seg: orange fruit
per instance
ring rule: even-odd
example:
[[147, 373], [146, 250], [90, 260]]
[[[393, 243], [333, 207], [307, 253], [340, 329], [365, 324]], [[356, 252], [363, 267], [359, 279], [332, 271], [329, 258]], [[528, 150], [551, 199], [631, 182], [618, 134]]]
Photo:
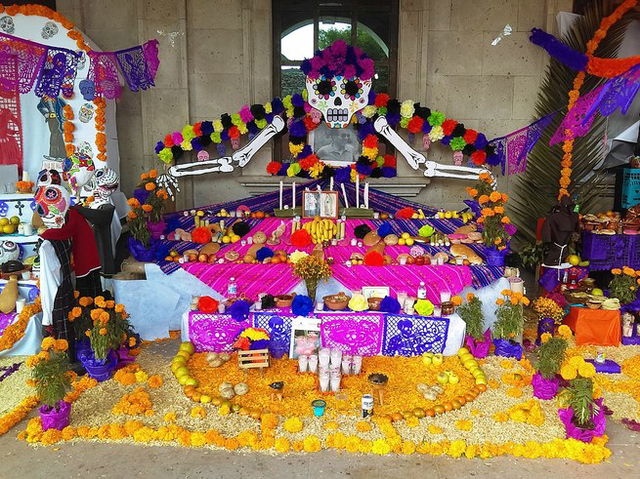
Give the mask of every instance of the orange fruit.
[[392, 421], [400, 421], [404, 419], [403, 415], [399, 413], [393, 413], [392, 416]]
[[484, 384], [479, 384], [475, 387], [481, 392], [485, 392], [487, 390], [487, 386]]
[[456, 400], [460, 402], [461, 406], [466, 404], [467, 401], [465, 397], [461, 395], [461, 396], [456, 397]]
[[452, 408], [455, 410], [459, 409], [463, 406], [462, 405], [457, 399], [453, 399], [455, 400], [451, 401]]
[[445, 412], [445, 408], [441, 405], [437, 405], [433, 408], [435, 413], [435, 414], [439, 415], [444, 413]]
[[434, 409], [432, 408], [430, 408], [425, 411], [426, 416], [430, 417], [434, 417], [435, 415], [436, 414]]
[[192, 396], [191, 397], [192, 400], [196, 402], [200, 402], [201, 394], [198, 392], [194, 392]]
[[445, 402], [443, 405], [445, 411], [449, 411], [453, 410], [453, 406], [451, 402]]

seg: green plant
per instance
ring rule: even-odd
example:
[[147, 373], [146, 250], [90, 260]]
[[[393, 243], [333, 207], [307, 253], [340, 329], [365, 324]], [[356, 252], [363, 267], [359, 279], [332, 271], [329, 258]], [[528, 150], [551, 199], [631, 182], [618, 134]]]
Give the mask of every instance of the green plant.
[[524, 305], [530, 304], [528, 298], [519, 293], [514, 293], [509, 290], [502, 290], [503, 298], [498, 298], [496, 301], [498, 308], [496, 312], [497, 319], [493, 326], [493, 337], [496, 339], [506, 339], [511, 340], [522, 335], [524, 322]]
[[470, 293], [467, 298], [468, 302], [458, 307], [456, 311], [461, 318], [466, 324], [466, 333], [470, 336], [477, 340], [481, 340], [484, 339], [483, 335], [485, 330], [484, 321], [484, 316], [482, 310], [482, 302], [478, 297]]
[[519, 251], [519, 255], [521, 259], [522, 264], [525, 269], [529, 271], [533, 271], [543, 262], [544, 254], [544, 248], [542, 243], [536, 243], [529, 243], [521, 247]]
[[31, 383], [36, 389], [39, 398], [43, 404], [51, 408], [57, 408], [59, 402], [62, 401], [71, 385], [71, 379], [69, 371], [70, 366], [67, 352], [68, 346], [66, 339], [57, 340], [51, 337], [48, 337], [43, 340], [41, 345], [42, 351], [38, 354], [29, 358], [26, 364], [32, 368], [31, 379]]
[[567, 404], [573, 411], [573, 421], [576, 426], [586, 429], [592, 429], [594, 426], [592, 418], [599, 413], [599, 408], [593, 397], [593, 382], [591, 378], [577, 377], [571, 381], [567, 389]]
[[636, 281], [636, 274], [634, 269], [625, 266], [623, 269], [612, 269], [613, 277], [608, 286], [610, 298], [611, 297], [619, 299], [621, 304], [627, 304], [633, 302], [636, 298], [638, 285]]
[[558, 337], [553, 337], [538, 347], [535, 352], [536, 359], [535, 366], [539, 373], [546, 379], [553, 379], [559, 371], [565, 359], [565, 355], [568, 344], [565, 339]]
[[[568, 104], [568, 92], [572, 89], [576, 71], [569, 68], [554, 59], [550, 59], [545, 75], [541, 82], [535, 109], [535, 117], [539, 118], [556, 111], [561, 111], [543, 132], [541, 137], [528, 155], [526, 171], [516, 177], [510, 207], [512, 219], [518, 228], [518, 242], [535, 241], [537, 220], [546, 215], [555, 204], [561, 171], [560, 163], [563, 155], [562, 144], [549, 146], [549, 141], [563, 119]], [[580, 199], [581, 212], [589, 212], [596, 208], [602, 194], [605, 172], [601, 165], [606, 151], [602, 139], [606, 131], [607, 117], [596, 116], [588, 133], [574, 141], [572, 182], [569, 194]], [[587, 3], [584, 14], [576, 19], [561, 40], [572, 48], [584, 52], [588, 41], [593, 37], [603, 17], [611, 12], [604, 7], [605, 2], [593, 1]], [[600, 43], [595, 55], [599, 57], [615, 58], [628, 24], [638, 13], [632, 10], [610, 28], [606, 36]], [[582, 97], [606, 80], [588, 75], [580, 92]]]

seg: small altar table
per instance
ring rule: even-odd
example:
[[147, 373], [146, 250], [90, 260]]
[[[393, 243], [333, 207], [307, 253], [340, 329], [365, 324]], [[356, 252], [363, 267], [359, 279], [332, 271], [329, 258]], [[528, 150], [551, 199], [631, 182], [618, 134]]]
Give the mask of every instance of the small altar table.
[[621, 316], [619, 310], [604, 310], [598, 309], [594, 310], [586, 308], [576, 307], [572, 307], [569, 313], [563, 323], [567, 325], [575, 332], [576, 345], [620, 346], [621, 338]]

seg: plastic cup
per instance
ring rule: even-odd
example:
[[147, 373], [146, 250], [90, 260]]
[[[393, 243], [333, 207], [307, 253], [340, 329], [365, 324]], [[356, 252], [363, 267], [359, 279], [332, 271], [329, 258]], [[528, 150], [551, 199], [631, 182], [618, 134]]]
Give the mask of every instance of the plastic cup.
[[319, 399], [312, 401], [311, 406], [312, 404], [314, 415], [314, 416], [319, 417], [323, 416], [325, 411], [326, 405], [326, 401]]

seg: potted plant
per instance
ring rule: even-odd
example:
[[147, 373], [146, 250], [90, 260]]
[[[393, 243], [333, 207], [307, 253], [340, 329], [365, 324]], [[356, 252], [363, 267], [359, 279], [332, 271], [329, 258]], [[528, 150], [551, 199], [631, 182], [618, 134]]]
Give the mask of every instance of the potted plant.
[[564, 318], [564, 309], [557, 304], [559, 303], [548, 297], [537, 297], [532, 304], [532, 308], [538, 318], [538, 327], [536, 344], [540, 346], [540, 339], [542, 334], [549, 333], [552, 335], [556, 326], [561, 324]]
[[491, 340], [491, 332], [484, 324], [484, 316], [482, 310], [482, 303], [480, 299], [472, 293], [467, 294], [467, 302], [457, 308], [457, 313], [466, 324], [466, 329], [465, 344], [469, 350], [475, 357], [482, 358], [486, 357], [489, 351]]
[[130, 251], [135, 258], [141, 261], [150, 261], [148, 249], [151, 240], [157, 240], [164, 232], [166, 225], [162, 218], [168, 194], [166, 190], [159, 188], [156, 181], [158, 174], [157, 170], [153, 169], [148, 172], [140, 174], [141, 182], [134, 192], [134, 196], [128, 200], [130, 208], [127, 218], [129, 229], [132, 235], [129, 242]]
[[73, 373], [69, 371], [70, 365], [67, 352], [68, 344], [66, 340], [62, 339], [57, 340], [52, 337], [47, 337], [41, 342], [41, 353], [30, 357], [27, 361], [27, 365], [32, 368], [31, 377], [31, 383], [35, 388], [42, 405], [39, 409], [43, 430], [54, 428], [60, 430], [69, 425], [69, 420], [71, 405], [63, 400], [71, 385], [71, 378]]
[[570, 383], [563, 396], [567, 407], [558, 411], [559, 416], [565, 427], [566, 437], [575, 439], [585, 442], [591, 442], [593, 438], [604, 435], [606, 424], [606, 419], [601, 399], [594, 399], [594, 391], [593, 378], [596, 374], [595, 365], [584, 361], [583, 357], [573, 356], [561, 369], [561, 376]]
[[294, 274], [304, 280], [307, 288], [308, 295], [315, 304], [315, 302], [317, 289], [319, 281], [329, 279], [332, 275], [332, 271], [328, 263], [323, 259], [313, 255], [308, 255], [298, 260], [293, 266], [293, 270]]
[[104, 381], [110, 377], [117, 364], [117, 352], [129, 337], [130, 327], [124, 307], [112, 300], [106, 300], [101, 295], [93, 299], [95, 308], [91, 310], [90, 315], [93, 323], [91, 328], [84, 334], [90, 338], [91, 354], [87, 354], [80, 360], [90, 376], [99, 381]]
[[494, 190], [493, 183], [493, 178], [488, 172], [482, 172], [475, 187], [467, 189], [468, 194], [477, 202], [480, 208], [480, 214], [476, 221], [482, 226], [483, 243], [490, 248], [486, 258], [488, 265], [503, 266], [505, 257], [508, 252], [509, 241], [511, 237], [515, 232], [515, 228], [511, 223], [509, 218], [505, 213], [505, 205], [508, 199], [507, 195]]
[[609, 296], [613, 298], [618, 298], [621, 304], [627, 304], [633, 302], [636, 298], [639, 278], [634, 269], [624, 265], [623, 269], [617, 268], [610, 270], [614, 276], [609, 285]]
[[508, 290], [503, 290], [501, 293], [503, 297], [496, 300], [498, 307], [496, 311], [497, 319], [493, 326], [493, 335], [496, 355], [507, 357], [513, 357], [520, 360], [522, 356], [522, 345], [515, 339], [520, 339], [523, 333], [524, 315], [524, 305], [529, 305], [529, 300], [521, 293]]
[[90, 330], [93, 326], [93, 322], [90, 315], [91, 310], [94, 309], [93, 298], [89, 297], [78, 297], [76, 300], [76, 304], [68, 314], [68, 319], [73, 325], [76, 340], [75, 347], [75, 351], [76, 359], [80, 361], [82, 356], [83, 356], [91, 350], [90, 342], [86, 335], [86, 331]]
[[538, 398], [547, 400], [555, 397], [559, 387], [559, 381], [557, 377], [565, 358], [565, 354], [568, 344], [566, 340], [560, 337], [551, 337], [545, 336], [542, 344], [536, 349], [535, 354], [536, 359], [535, 364], [537, 371], [532, 378], [532, 383], [534, 396]]

